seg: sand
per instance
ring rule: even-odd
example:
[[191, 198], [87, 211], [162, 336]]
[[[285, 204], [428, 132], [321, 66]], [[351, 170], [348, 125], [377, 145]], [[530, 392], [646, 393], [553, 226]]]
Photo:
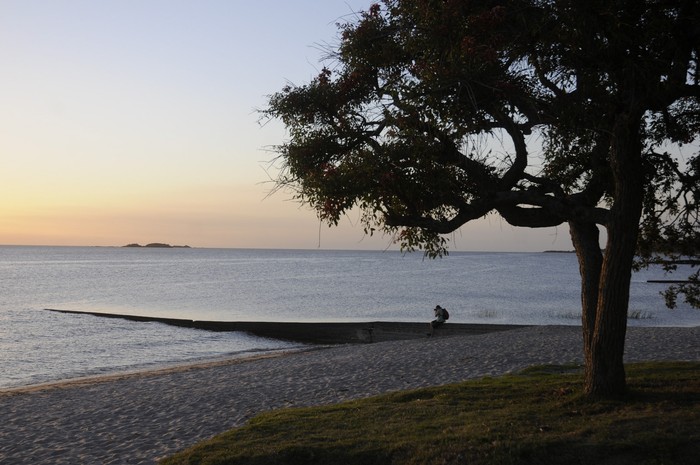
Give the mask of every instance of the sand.
[[[536, 326], [482, 334], [450, 336], [321, 347], [297, 352], [270, 354], [249, 359], [223, 360], [162, 370], [79, 380], [37, 387], [0, 391], [0, 464], [152, 464], [161, 458], [228, 429], [241, 425], [260, 412], [284, 407], [328, 404], [387, 392], [448, 383], [474, 378], [517, 371], [534, 364], [582, 362], [580, 327]], [[700, 328], [629, 328], [626, 349], [626, 362], [652, 360], [700, 360]]]

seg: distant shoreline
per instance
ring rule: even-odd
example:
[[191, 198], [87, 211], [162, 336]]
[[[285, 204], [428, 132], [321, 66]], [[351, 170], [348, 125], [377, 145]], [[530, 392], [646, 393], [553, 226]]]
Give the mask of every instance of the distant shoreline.
[[145, 245], [141, 245], [137, 243], [130, 243], [121, 247], [130, 248], [192, 248], [188, 245], [172, 245], [165, 243], [150, 243]]

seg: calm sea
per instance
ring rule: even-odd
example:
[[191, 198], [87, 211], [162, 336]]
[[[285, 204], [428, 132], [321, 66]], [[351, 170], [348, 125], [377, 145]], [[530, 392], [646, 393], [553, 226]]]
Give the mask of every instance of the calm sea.
[[[436, 303], [450, 309], [452, 323], [551, 324], [579, 325], [579, 272], [574, 254], [544, 253], [452, 253], [446, 258], [428, 261], [419, 254], [403, 254], [393, 251], [364, 251], [110, 248], [64, 247], [0, 247], [0, 388], [9, 387], [222, 356], [288, 348], [294, 344], [236, 333], [215, 333], [163, 325], [48, 312], [44, 308], [225, 321], [429, 321]], [[629, 324], [648, 326], [681, 326], [700, 325], [700, 313], [684, 304], [672, 311], [665, 308], [659, 293], [663, 285], [647, 283], [648, 279], [664, 279], [663, 271], [653, 270], [634, 274]]]

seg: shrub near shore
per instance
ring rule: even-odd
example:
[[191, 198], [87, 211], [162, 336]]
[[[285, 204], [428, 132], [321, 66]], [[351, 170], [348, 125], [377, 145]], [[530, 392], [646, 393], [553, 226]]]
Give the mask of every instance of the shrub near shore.
[[161, 465], [212, 464], [300, 464], [475, 464], [479, 465], [512, 464], [695, 464], [700, 454], [700, 362], [632, 364], [628, 366], [629, 392], [625, 400], [590, 401], [583, 397], [581, 387], [582, 375], [577, 367], [546, 366], [533, 368], [516, 375], [476, 380], [452, 385], [396, 393], [324, 407], [279, 410], [259, 415], [245, 426], [228, 432], [162, 461]]

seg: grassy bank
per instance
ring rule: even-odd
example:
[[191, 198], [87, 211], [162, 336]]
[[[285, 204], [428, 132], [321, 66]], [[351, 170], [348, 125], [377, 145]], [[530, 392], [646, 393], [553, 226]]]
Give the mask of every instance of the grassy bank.
[[476, 380], [447, 386], [397, 393], [325, 407], [273, 411], [254, 418], [244, 427], [233, 430], [163, 461], [163, 465], [199, 464], [203, 465], [244, 464], [343, 464], [347, 465], [396, 464], [636, 464], [696, 464], [700, 453], [700, 363], [650, 363], [628, 365], [629, 396], [623, 401], [588, 402], [581, 395], [582, 376], [579, 369], [572, 367], [536, 367], [516, 375]]

